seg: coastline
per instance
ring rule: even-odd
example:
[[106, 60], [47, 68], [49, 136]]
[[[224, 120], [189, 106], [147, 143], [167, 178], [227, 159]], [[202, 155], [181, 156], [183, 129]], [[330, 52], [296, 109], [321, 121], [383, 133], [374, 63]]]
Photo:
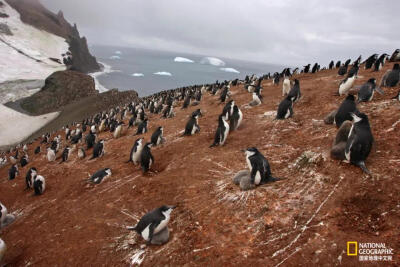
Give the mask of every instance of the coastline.
[[103, 62], [98, 61], [99, 65], [101, 66], [101, 70], [97, 72], [90, 73], [87, 75], [89, 75], [94, 79], [95, 83], [95, 87], [98, 92], [101, 93], [108, 91], [109, 89], [104, 86], [99, 82], [98, 77], [109, 73], [115, 72], [110, 65], [107, 64]]

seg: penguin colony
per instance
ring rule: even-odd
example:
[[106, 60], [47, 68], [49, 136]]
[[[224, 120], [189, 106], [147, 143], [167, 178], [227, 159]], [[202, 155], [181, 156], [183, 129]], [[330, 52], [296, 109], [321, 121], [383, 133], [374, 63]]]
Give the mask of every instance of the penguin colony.
[[[168, 131], [168, 127], [157, 126], [149, 141], [140, 136], [152, 129], [149, 114], [157, 115], [167, 119], [175, 117], [175, 109], [181, 102], [181, 113], [189, 107], [199, 105], [205, 93], [218, 97], [216, 98], [223, 110], [216, 120], [213, 140], [210, 139], [210, 149], [218, 149], [222, 152], [224, 144], [229, 143], [229, 135], [238, 130], [246, 119], [241, 109], [253, 108], [262, 104], [264, 100], [262, 82], [268, 82], [277, 87], [282, 80], [282, 100], [277, 105], [276, 120], [284, 120], [294, 116], [295, 105], [302, 103], [301, 78], [295, 75], [302, 73], [315, 73], [321, 71], [320, 65], [316, 62], [312, 67], [310, 63], [301, 70], [286, 68], [281, 73], [267, 74], [261, 77], [247, 75], [244, 80], [234, 80], [205, 85], [180, 88], [162, 92], [143, 98], [138, 102], [134, 102], [99, 113], [91, 117], [64, 127], [64, 138], [58, 132], [45, 134], [41, 137], [39, 146], [33, 147], [29, 144], [22, 144], [0, 155], [0, 167], [8, 167], [9, 180], [19, 179], [20, 169], [24, 167], [26, 190], [33, 189], [35, 195], [45, 194], [46, 181], [40, 170], [30, 163], [29, 154], [33, 157], [44, 157], [50, 166], [59, 159], [59, 164], [67, 164], [72, 160], [81, 160], [96, 160], [101, 161], [104, 156], [111, 152], [106, 151], [107, 143], [119, 138], [129, 136], [132, 140], [132, 146], [126, 164], [132, 164], [132, 168], [140, 168], [144, 176], [154, 171], [152, 167], [157, 160], [163, 160], [153, 155], [152, 148], [168, 142], [164, 136], [164, 131]], [[332, 113], [327, 121], [339, 128], [331, 152], [331, 158], [345, 161], [358, 167], [367, 175], [373, 174], [365, 165], [374, 142], [371, 125], [367, 113], [359, 112], [357, 104], [372, 101], [375, 91], [383, 95], [382, 87], [396, 87], [400, 80], [400, 69], [398, 63], [393, 64], [393, 68], [385, 73], [379, 85], [374, 77], [374, 71], [380, 71], [387, 62], [400, 62], [400, 53], [397, 49], [392, 55], [372, 55], [361, 63], [361, 55], [352, 64], [350, 58], [344, 63], [331, 61], [327, 69], [337, 69], [337, 77], [346, 77], [339, 82], [337, 92], [333, 98], [344, 95], [344, 99], [336, 111]], [[168, 223], [175, 206], [162, 205], [144, 215], [135, 226], [126, 228], [135, 231], [149, 244], [165, 244], [169, 238]], [[273, 177], [271, 167], [265, 155], [255, 147], [249, 147], [242, 150], [248, 170], [239, 172], [234, 178], [234, 184], [248, 183], [251, 188], [283, 179]], [[198, 109], [188, 116], [186, 125], [182, 132], [181, 138], [194, 138], [201, 130], [202, 110]], [[105, 167], [91, 174], [88, 181], [98, 186], [112, 175], [112, 169]], [[238, 106], [231, 91], [232, 86], [239, 86], [249, 93], [249, 105]], [[354, 87], [361, 66], [365, 69], [371, 69], [371, 76], [367, 82]], [[8, 214], [4, 205], [1, 204], [1, 222], [4, 226], [14, 220], [13, 217], [5, 219]], [[6, 249], [4, 241], [0, 239], [0, 261]], [[99, 139], [99, 133], [111, 132], [106, 139]], [[400, 102], [400, 91], [392, 98]], [[90, 159], [86, 159], [86, 154], [91, 155]], [[356, 89], [356, 94], [350, 91]]]

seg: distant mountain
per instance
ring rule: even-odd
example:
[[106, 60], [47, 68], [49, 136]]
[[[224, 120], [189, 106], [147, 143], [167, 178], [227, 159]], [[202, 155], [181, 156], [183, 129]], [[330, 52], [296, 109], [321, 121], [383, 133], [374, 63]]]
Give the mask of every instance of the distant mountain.
[[100, 67], [95, 58], [90, 53], [87, 45], [87, 41], [85, 37], [81, 37], [75, 23], [73, 26], [64, 18], [62, 11], [61, 11], [56, 14], [50, 11], [46, 8], [37, 0], [6, 0], [6, 2], [20, 14], [21, 21], [36, 28], [63, 38], [66, 40], [69, 46], [69, 50], [72, 54], [73, 62], [71, 69], [85, 73], [97, 71]]

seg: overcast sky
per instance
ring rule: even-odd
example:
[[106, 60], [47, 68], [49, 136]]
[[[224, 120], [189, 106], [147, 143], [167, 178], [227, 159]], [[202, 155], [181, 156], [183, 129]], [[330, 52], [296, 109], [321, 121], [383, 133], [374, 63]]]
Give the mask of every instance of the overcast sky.
[[190, 53], [203, 55], [289, 65], [298, 65], [316, 61], [325, 65], [332, 59], [356, 58], [360, 53], [365, 57], [373, 53], [391, 52], [396, 48], [400, 48], [400, 1], [396, 0], [381, 1], [357, 0], [314, 1], [282, 0], [271, 1], [257, 0], [234, 0], [228, 1], [214, 0], [53, 0], [41, 0], [44, 5], [55, 12], [61, 9], [68, 21], [77, 23], [81, 34], [86, 36], [90, 44], [97, 44], [144, 48]]

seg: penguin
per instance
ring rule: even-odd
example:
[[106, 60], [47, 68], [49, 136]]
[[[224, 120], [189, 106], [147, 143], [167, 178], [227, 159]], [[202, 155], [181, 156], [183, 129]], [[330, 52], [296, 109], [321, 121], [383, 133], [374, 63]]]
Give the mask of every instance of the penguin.
[[304, 73], [308, 73], [310, 69], [311, 64], [307, 64], [309, 65], [304, 66], [304, 70], [303, 71]]
[[149, 130], [147, 129], [148, 123], [148, 119], [146, 118], [138, 127], [136, 134], [137, 135], [146, 133]]
[[17, 177], [19, 173], [17, 164], [13, 164], [9, 170], [9, 180], [12, 180], [16, 178], [16, 175]]
[[336, 66], [335, 64], [335, 68], [340, 68], [341, 64], [341, 61], [337, 61]]
[[136, 165], [138, 164], [141, 158], [141, 155], [143, 147], [143, 142], [144, 138], [140, 138], [135, 141], [133, 146], [131, 150], [129, 160], [126, 162], [133, 162], [135, 166]]
[[230, 131], [232, 131], [237, 130], [241, 123], [243, 118], [243, 115], [241, 111], [237, 105], [234, 105], [233, 109], [233, 113], [231, 117], [230, 118]]
[[90, 178], [90, 181], [96, 184], [99, 184], [107, 178], [109, 178], [112, 174], [112, 172], [110, 168], [106, 168], [102, 169], [93, 174]]
[[0, 202], [0, 229], [5, 227], [9, 225], [15, 221], [15, 216], [12, 214], [8, 214], [8, 211], [6, 207]]
[[341, 104], [334, 118], [334, 122], [338, 128], [341, 126], [344, 121], [348, 120], [352, 121], [351, 113], [353, 113], [357, 111], [357, 109], [354, 95], [348, 95], [346, 98]]
[[78, 149], [78, 158], [81, 159], [85, 158], [86, 156], [86, 155], [85, 151], [82, 147]]
[[371, 101], [373, 98], [375, 90], [379, 92], [379, 93], [383, 95], [384, 93], [380, 88], [376, 86], [376, 79], [374, 78], [372, 78], [362, 85], [358, 92], [358, 98], [357, 102], [364, 102]]
[[27, 144], [26, 143], [25, 145], [24, 143], [23, 150], [26, 154], [28, 149]]
[[8, 157], [10, 158], [10, 162], [13, 164], [16, 164], [18, 159], [19, 153], [18, 149], [17, 151], [16, 149], [16, 154], [13, 156]]
[[185, 99], [183, 104], [182, 109], [183, 109], [187, 108], [190, 104], [191, 100], [191, 96], [192, 95], [188, 94]]
[[370, 69], [373, 65], [377, 59], [378, 58], [378, 54], [374, 54], [372, 55], [365, 61], [365, 65], [364, 68], [366, 69]]
[[220, 146], [224, 145], [230, 129], [229, 125], [226, 121], [227, 118], [221, 114], [219, 117], [218, 121], [218, 125], [215, 136], [213, 144], [209, 147], [213, 147], [218, 145]]
[[37, 174], [37, 169], [34, 167], [33, 167], [29, 169], [26, 175], [26, 189], [28, 189], [33, 188], [34, 180], [34, 178]]
[[152, 243], [152, 240], [155, 235], [159, 233], [166, 228], [170, 219], [171, 212], [177, 207], [173, 206], [168, 206], [164, 205], [160, 207], [149, 212], [142, 217], [136, 226], [132, 227], [127, 227], [128, 230], [134, 230], [144, 238], [148, 243]]
[[396, 49], [391, 56], [389, 61], [392, 62], [399, 61], [400, 59], [400, 49]]
[[295, 79], [294, 82], [294, 84], [290, 91], [289, 90], [288, 97], [290, 97], [293, 103], [299, 100], [301, 96], [300, 85], [299, 80]]
[[292, 97], [288, 95], [288, 96], [281, 101], [278, 107], [276, 118], [277, 120], [281, 120], [289, 118], [293, 116], [293, 101], [295, 97]]
[[397, 95], [391, 99], [397, 99], [395, 100], [400, 101], [400, 91], [398, 91]]
[[257, 106], [261, 104], [262, 103], [261, 100], [260, 96], [255, 92], [254, 91], [252, 95], [253, 99], [249, 104], [251, 106]]
[[285, 76], [283, 83], [282, 94], [282, 96], [284, 96], [288, 94], [290, 90], [290, 86], [291, 84], [289, 78]]
[[221, 93], [220, 98], [221, 103], [224, 103], [226, 100], [230, 95], [229, 87], [227, 86], [226, 85]]
[[50, 162], [55, 161], [56, 157], [55, 151], [51, 148], [48, 148], [47, 151], [47, 160]]
[[154, 158], [151, 153], [152, 142], [151, 144], [150, 142], [145, 144], [142, 150], [140, 158], [141, 163], [141, 167], [143, 172], [144, 173], [148, 172], [151, 166], [154, 162]]
[[85, 141], [87, 148], [87, 150], [93, 147], [94, 147], [96, 141], [96, 137], [95, 133], [90, 130], [88, 135], [85, 137]]
[[346, 160], [352, 164], [357, 166], [361, 168], [365, 173], [371, 175], [370, 171], [366, 168], [365, 162], [371, 150], [374, 141], [367, 114], [357, 112], [357, 114], [351, 112], [351, 116], [353, 120], [353, 125], [350, 131], [346, 146], [345, 153]]
[[318, 63], [315, 63], [312, 68], [312, 71], [310, 72], [315, 73], [318, 71], [319, 67]]
[[276, 85], [278, 85], [280, 80], [279, 74], [277, 72], [274, 76], [273, 80], [273, 84]]
[[329, 64], [329, 69], [333, 69], [334, 65], [334, 61], [332, 60]]
[[68, 146], [64, 148], [62, 155], [62, 162], [61, 160], [60, 164], [67, 161], [71, 150], [70, 147], [69, 148]]
[[226, 117], [226, 119], [229, 119], [230, 117], [233, 113], [233, 108], [235, 104], [234, 100], [230, 100], [224, 107], [222, 113], [222, 115]]
[[342, 76], [346, 74], [348, 69], [348, 64], [351, 62], [347, 61], [346, 61], [345, 65], [340, 66], [339, 70], [338, 71], [338, 75]]
[[341, 160], [345, 160], [345, 150], [347, 142], [351, 127], [352, 127], [352, 122], [348, 120], [347, 120], [343, 122], [338, 131], [334, 141], [332, 147], [330, 154], [333, 159]]
[[155, 146], [159, 145], [163, 143], [164, 143], [163, 131], [163, 127], [161, 126], [160, 125], [152, 135], [151, 138], [151, 143]]
[[122, 127], [124, 123], [121, 120], [121, 123], [120, 121], [114, 131], [113, 136], [116, 139], [120, 137], [122, 132]]
[[106, 126], [106, 119], [103, 119], [100, 124], [99, 129], [99, 133], [103, 132], [105, 130]]
[[350, 70], [349, 69], [348, 76], [354, 75], [355, 76], [359, 75], [358, 74], [359, 68], [359, 64], [356, 62], [355, 62]]
[[0, 264], [2, 260], [2, 259], [4, 256], [6, 252], [7, 248], [7, 247], [4, 241], [0, 238]]
[[42, 195], [45, 190], [45, 179], [44, 177], [40, 175], [36, 175], [34, 179], [34, 186], [33, 184], [35, 195]]
[[105, 152], [104, 149], [104, 139], [103, 141], [102, 139], [98, 141], [94, 147], [93, 152], [93, 154], [91, 160], [96, 158], [101, 157], [103, 156]]
[[355, 81], [356, 77], [354, 74], [350, 74], [352, 75], [349, 75], [340, 83], [338, 93], [339, 91], [339, 95], [343, 95], [348, 93], [348, 92], [352, 87]]
[[90, 130], [92, 133], [96, 133], [96, 125], [92, 125], [90, 129]]
[[41, 147], [39, 146], [37, 146], [34, 151], [34, 154], [39, 154], [41, 150]]
[[259, 152], [257, 148], [251, 147], [244, 150], [246, 157], [246, 161], [250, 172], [251, 178], [251, 184], [260, 185], [281, 180], [280, 178], [276, 178], [272, 176], [269, 163], [267, 159]]
[[[193, 135], [196, 133], [200, 132], [200, 128], [198, 124], [198, 119], [200, 115], [199, 114], [195, 112], [194, 111], [187, 123], [185, 127], [184, 136]], [[200, 110], [199, 109], [200, 114], [201, 114]]]
[[27, 165], [29, 161], [28, 155], [25, 155], [21, 157], [20, 162], [21, 167], [23, 167]]
[[387, 71], [383, 77], [381, 82], [381, 86], [388, 87], [393, 87], [397, 86], [400, 80], [400, 67], [399, 63], [395, 63], [392, 69], [392, 70]]

